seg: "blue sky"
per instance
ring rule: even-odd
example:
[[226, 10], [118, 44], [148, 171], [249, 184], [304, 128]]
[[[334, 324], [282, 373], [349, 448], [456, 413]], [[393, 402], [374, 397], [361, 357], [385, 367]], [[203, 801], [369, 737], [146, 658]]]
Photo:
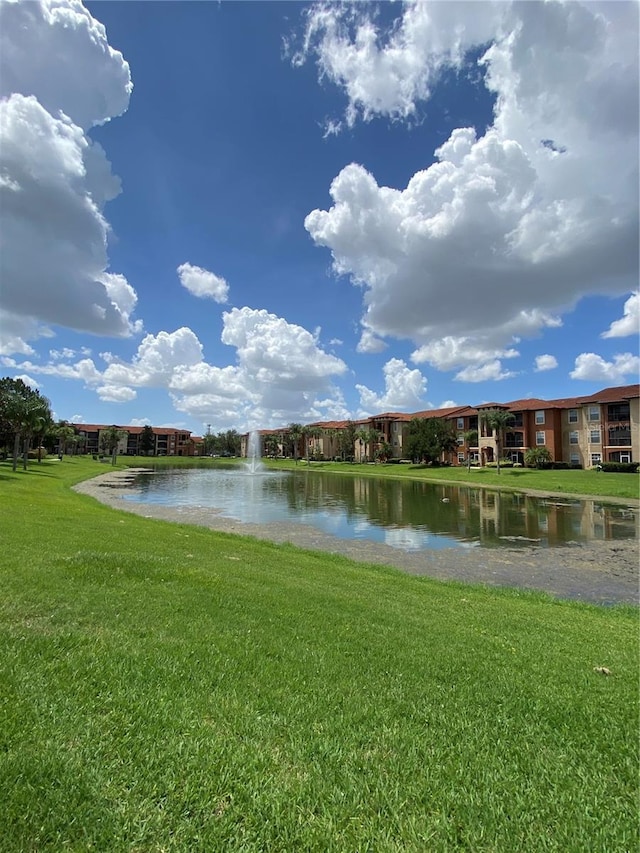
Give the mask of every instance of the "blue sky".
[[414, 3], [331, 5], [278, 2], [15, 2], [0, 1], [1, 142], [0, 371], [38, 387], [52, 402], [57, 418], [88, 422], [182, 426], [195, 432], [253, 428], [520, 398], [575, 396], [638, 380], [638, 3]]

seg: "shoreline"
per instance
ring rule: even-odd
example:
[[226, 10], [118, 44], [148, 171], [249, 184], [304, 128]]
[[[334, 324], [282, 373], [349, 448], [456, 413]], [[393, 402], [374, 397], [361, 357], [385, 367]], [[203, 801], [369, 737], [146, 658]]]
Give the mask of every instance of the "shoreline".
[[[598, 604], [640, 604], [639, 544], [637, 540], [600, 540], [551, 548], [535, 546], [492, 548], [481, 547], [432, 549], [416, 552], [399, 550], [384, 544], [361, 540], [344, 540], [324, 533], [308, 525], [286, 522], [263, 524], [245, 523], [219, 515], [211, 508], [170, 507], [129, 502], [122, 499], [138, 474], [149, 469], [133, 468], [125, 471], [112, 471], [74, 485], [73, 490], [93, 498], [112, 508], [167, 522], [203, 526], [219, 532], [248, 536], [281, 544], [288, 543], [305, 549], [339, 554], [359, 562], [389, 566], [410, 574], [438, 579], [542, 591], [556, 597]], [[576, 499], [585, 499], [581, 496], [571, 495]]]

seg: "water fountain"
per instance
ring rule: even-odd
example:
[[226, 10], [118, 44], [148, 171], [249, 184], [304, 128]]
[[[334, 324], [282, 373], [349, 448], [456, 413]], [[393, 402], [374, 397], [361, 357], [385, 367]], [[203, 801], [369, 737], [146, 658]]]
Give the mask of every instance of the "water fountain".
[[261, 461], [260, 444], [260, 438], [259, 433], [256, 429], [250, 432], [247, 450], [247, 458], [248, 460], [245, 466], [248, 473], [253, 474], [263, 471], [264, 467]]

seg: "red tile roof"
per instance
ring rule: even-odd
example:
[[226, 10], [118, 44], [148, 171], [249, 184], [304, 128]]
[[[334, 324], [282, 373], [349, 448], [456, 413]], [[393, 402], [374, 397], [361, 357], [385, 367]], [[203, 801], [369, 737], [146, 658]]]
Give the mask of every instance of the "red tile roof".
[[[144, 427], [128, 425], [71, 423], [71, 426], [80, 431], [87, 432], [97, 432], [106, 430], [115, 426], [116, 429], [125, 431], [132, 435], [139, 435], [144, 431]], [[190, 430], [179, 428], [152, 427], [154, 435], [168, 435], [185, 434], [191, 438]]]
[[606, 388], [592, 395], [581, 398], [581, 403], [610, 403], [640, 397], [640, 384], [635, 384], [631, 385]]

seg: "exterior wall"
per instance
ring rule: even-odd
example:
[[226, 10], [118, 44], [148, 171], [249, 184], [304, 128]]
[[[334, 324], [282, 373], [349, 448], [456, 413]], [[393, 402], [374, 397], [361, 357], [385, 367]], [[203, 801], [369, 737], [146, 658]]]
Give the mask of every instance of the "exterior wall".
[[[597, 463], [593, 457], [594, 454], [600, 454], [600, 461], [606, 461], [604, 441], [604, 425], [603, 421], [604, 413], [602, 405], [594, 404], [587, 404], [582, 407], [583, 427], [582, 443], [586, 450], [585, 467], [592, 467]], [[594, 419], [592, 410], [597, 410], [598, 417]], [[593, 440], [596, 436], [591, 434], [597, 433], [597, 440]]]
[[631, 427], [632, 449], [633, 456], [632, 461], [640, 461], [640, 398], [635, 398], [630, 400], [630, 415]]
[[403, 457], [403, 450], [405, 429], [404, 431], [405, 424], [401, 421], [395, 421], [390, 424], [390, 435], [389, 442], [392, 448], [392, 458], [397, 458], [399, 459]]
[[562, 461], [562, 410], [554, 409], [547, 409], [545, 412], [547, 423], [546, 435], [547, 439], [546, 447], [550, 451], [553, 461]]
[[[579, 464], [584, 468], [591, 467], [590, 456], [590, 448], [587, 440], [588, 434], [586, 430], [586, 417], [583, 408], [577, 405], [563, 410], [561, 414], [562, 424], [561, 459], [569, 463]], [[572, 443], [571, 438], [577, 434], [577, 442]], [[578, 420], [571, 420], [572, 416]]]
[[[565, 409], [562, 413], [562, 460], [571, 463], [573, 455], [577, 454], [579, 463], [585, 468], [589, 468], [601, 462], [619, 460], [620, 454], [632, 461], [640, 461], [640, 398], [632, 398], [629, 402], [629, 418], [611, 418], [609, 413], [620, 405], [624, 405], [628, 402], [623, 400], [604, 403], [586, 403]], [[624, 433], [614, 434], [619, 427], [629, 432], [629, 441], [624, 441]], [[571, 443], [571, 433], [577, 433], [577, 443]], [[572, 413], [577, 413], [577, 421], [571, 421]]]
[[[150, 451], [150, 455], [170, 455], [187, 456], [196, 454], [196, 449], [190, 431], [163, 429], [154, 432], [154, 444]], [[95, 425], [71, 424], [85, 440], [83, 452], [87, 454], [96, 455], [104, 453], [102, 446], [102, 440], [105, 433], [112, 425]], [[119, 442], [117, 450], [118, 455], [140, 455], [140, 441], [142, 434], [142, 428], [117, 427], [125, 433]]]
[[639, 461], [638, 446], [638, 398], [625, 402], [625, 414], [620, 413], [620, 404], [614, 403], [602, 404], [601, 409], [603, 456], [604, 461]]
[[[408, 414], [386, 413], [352, 423], [357, 429], [376, 429], [391, 447], [391, 459], [405, 458], [410, 419], [414, 417], [443, 417], [452, 423], [460, 442], [454, 451], [443, 455], [443, 460], [455, 465], [466, 465], [469, 455], [475, 464], [496, 461], [498, 446], [495, 438], [481, 421], [483, 408], [499, 407], [512, 412], [515, 421], [503, 431], [499, 444], [501, 458], [523, 463], [527, 450], [545, 446], [553, 461], [578, 464], [585, 468], [591, 467], [599, 457], [604, 463], [622, 455], [632, 461], [640, 461], [640, 398], [636, 396], [638, 385], [604, 389], [592, 397], [579, 397], [548, 401], [537, 399], [523, 399], [504, 404], [498, 403], [485, 404], [482, 408], [461, 407]], [[323, 430], [322, 438], [310, 442], [312, 451], [314, 447], [328, 459], [339, 456], [337, 435], [346, 427], [348, 421], [315, 423]], [[372, 455], [372, 448], [363, 445], [356, 439], [353, 450], [354, 457], [359, 460], [361, 452], [368, 457]], [[477, 429], [478, 439], [476, 446], [467, 445], [463, 438], [464, 433]], [[613, 415], [622, 411], [614, 407], [629, 405], [629, 416], [622, 419]], [[544, 423], [536, 423], [536, 412], [544, 413]], [[575, 444], [570, 440], [575, 434]]]

